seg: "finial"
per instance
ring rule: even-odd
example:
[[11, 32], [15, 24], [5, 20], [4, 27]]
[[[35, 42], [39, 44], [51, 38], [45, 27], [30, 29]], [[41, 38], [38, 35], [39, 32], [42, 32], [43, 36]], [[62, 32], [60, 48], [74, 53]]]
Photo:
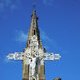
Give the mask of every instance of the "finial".
[[33, 5], [32, 3], [33, 9], [35, 12], [36, 10], [36, 0], [33, 0]]
[[31, 18], [33, 15], [33, 18], [37, 18], [38, 19], [36, 15], [36, 0], [31, 0], [33, 1], [32, 6], [32, 13]]

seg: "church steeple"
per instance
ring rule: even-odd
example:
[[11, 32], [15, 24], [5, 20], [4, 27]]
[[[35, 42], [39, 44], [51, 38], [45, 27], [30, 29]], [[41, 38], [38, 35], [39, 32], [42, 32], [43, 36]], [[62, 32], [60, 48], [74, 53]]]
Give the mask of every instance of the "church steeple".
[[[45, 52], [43, 47], [42, 46], [40, 39], [40, 33], [38, 27], [38, 18], [36, 14], [36, 12], [37, 11], [33, 10], [31, 18], [31, 23], [29, 33], [28, 35], [27, 46], [23, 52], [17, 52], [10, 54], [6, 57], [8, 57], [8, 59], [18, 60], [22, 61], [22, 66], [23, 66], [22, 70], [22, 74], [23, 74], [22, 80], [46, 80], [45, 77], [45, 62], [43, 61], [48, 60], [58, 60], [62, 57], [58, 54], [54, 54], [46, 52]], [[54, 80], [62, 80], [58, 78], [57, 78]]]
[[32, 37], [35, 35], [36, 36], [38, 41], [39, 47], [42, 47], [42, 44], [40, 40], [40, 33], [38, 27], [38, 18], [36, 12], [36, 11], [37, 10], [33, 9], [31, 17], [31, 21], [30, 28], [28, 35], [27, 47], [29, 47], [31, 38]]

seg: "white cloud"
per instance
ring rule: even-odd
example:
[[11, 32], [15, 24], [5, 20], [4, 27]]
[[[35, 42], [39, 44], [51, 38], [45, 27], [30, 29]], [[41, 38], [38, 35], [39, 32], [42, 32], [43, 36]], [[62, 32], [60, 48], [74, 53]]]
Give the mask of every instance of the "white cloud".
[[54, 50], [58, 50], [59, 47], [58, 46], [57, 42], [55, 40], [48, 36], [48, 34], [42, 30], [41, 31], [41, 40], [42, 38], [43, 45], [47, 50], [51, 50], [52, 47]]
[[11, 5], [10, 9], [12, 10], [17, 9], [17, 6], [13, 4], [14, 5]]
[[54, 0], [43, 0], [43, 4], [51, 6], [53, 5]]
[[46, 40], [50, 42], [53, 41], [49, 38], [51, 37], [47, 37], [49, 36], [43, 31], [41, 31], [41, 37], [44, 42]]
[[[25, 42], [27, 39], [28, 35], [22, 31], [16, 31], [16, 35], [17, 33], [16, 37], [16, 41], [23, 42]], [[47, 41], [51, 43], [52, 41], [44, 31], [42, 31], [41, 34], [41, 39], [46, 42]]]
[[19, 7], [20, 0], [0, 0], [0, 12], [3, 11], [5, 11], [7, 9], [14, 10], [12, 9], [17, 9], [18, 5]]
[[22, 31], [17, 31], [16, 34], [17, 34], [16, 37], [16, 41], [21, 42], [26, 42], [27, 40], [27, 34]]
[[4, 4], [2, 3], [0, 3], [0, 12], [3, 12], [4, 8]]
[[[41, 30], [41, 40], [43, 44], [43, 45], [47, 50], [51, 50], [52, 47], [53, 49], [54, 50], [58, 50], [59, 48], [59, 47], [56, 41], [55, 40], [50, 38], [47, 34], [47, 33]], [[27, 36], [28, 38], [27, 34], [22, 31], [17, 31], [16, 34], [16, 41], [21, 43], [25, 43], [27, 40]]]

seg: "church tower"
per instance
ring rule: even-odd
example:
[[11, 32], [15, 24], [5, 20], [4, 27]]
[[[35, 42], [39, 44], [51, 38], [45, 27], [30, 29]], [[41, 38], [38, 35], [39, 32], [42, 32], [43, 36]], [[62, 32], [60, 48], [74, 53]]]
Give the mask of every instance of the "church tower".
[[[43, 49], [42, 44], [40, 38], [40, 34], [38, 26], [38, 18], [36, 14], [36, 10], [33, 10], [31, 17], [31, 19], [30, 30], [29, 30], [27, 44], [25, 50], [26, 52], [30, 52], [31, 51], [31, 55], [36, 54], [36, 51], [37, 49], [43, 52], [44, 52], [44, 47]], [[23, 63], [23, 80], [36, 80], [34, 79], [30, 79], [30, 71], [29, 66], [31, 65], [29, 65], [27, 60], [24, 58]], [[45, 80], [45, 73], [44, 60], [38, 68], [38, 72], [39, 76], [38, 75], [38, 80]], [[33, 43], [32, 45], [32, 41], [34, 41]], [[36, 42], [35, 40], [36, 38]], [[32, 50], [30, 50], [30, 49], [31, 49]]]

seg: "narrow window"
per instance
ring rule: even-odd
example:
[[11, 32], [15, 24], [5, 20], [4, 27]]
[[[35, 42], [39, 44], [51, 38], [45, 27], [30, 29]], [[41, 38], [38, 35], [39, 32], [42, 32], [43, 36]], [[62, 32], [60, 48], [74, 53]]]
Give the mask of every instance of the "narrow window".
[[30, 40], [28, 42], [30, 45]]
[[34, 31], [34, 36], [35, 34], [35, 29]]

